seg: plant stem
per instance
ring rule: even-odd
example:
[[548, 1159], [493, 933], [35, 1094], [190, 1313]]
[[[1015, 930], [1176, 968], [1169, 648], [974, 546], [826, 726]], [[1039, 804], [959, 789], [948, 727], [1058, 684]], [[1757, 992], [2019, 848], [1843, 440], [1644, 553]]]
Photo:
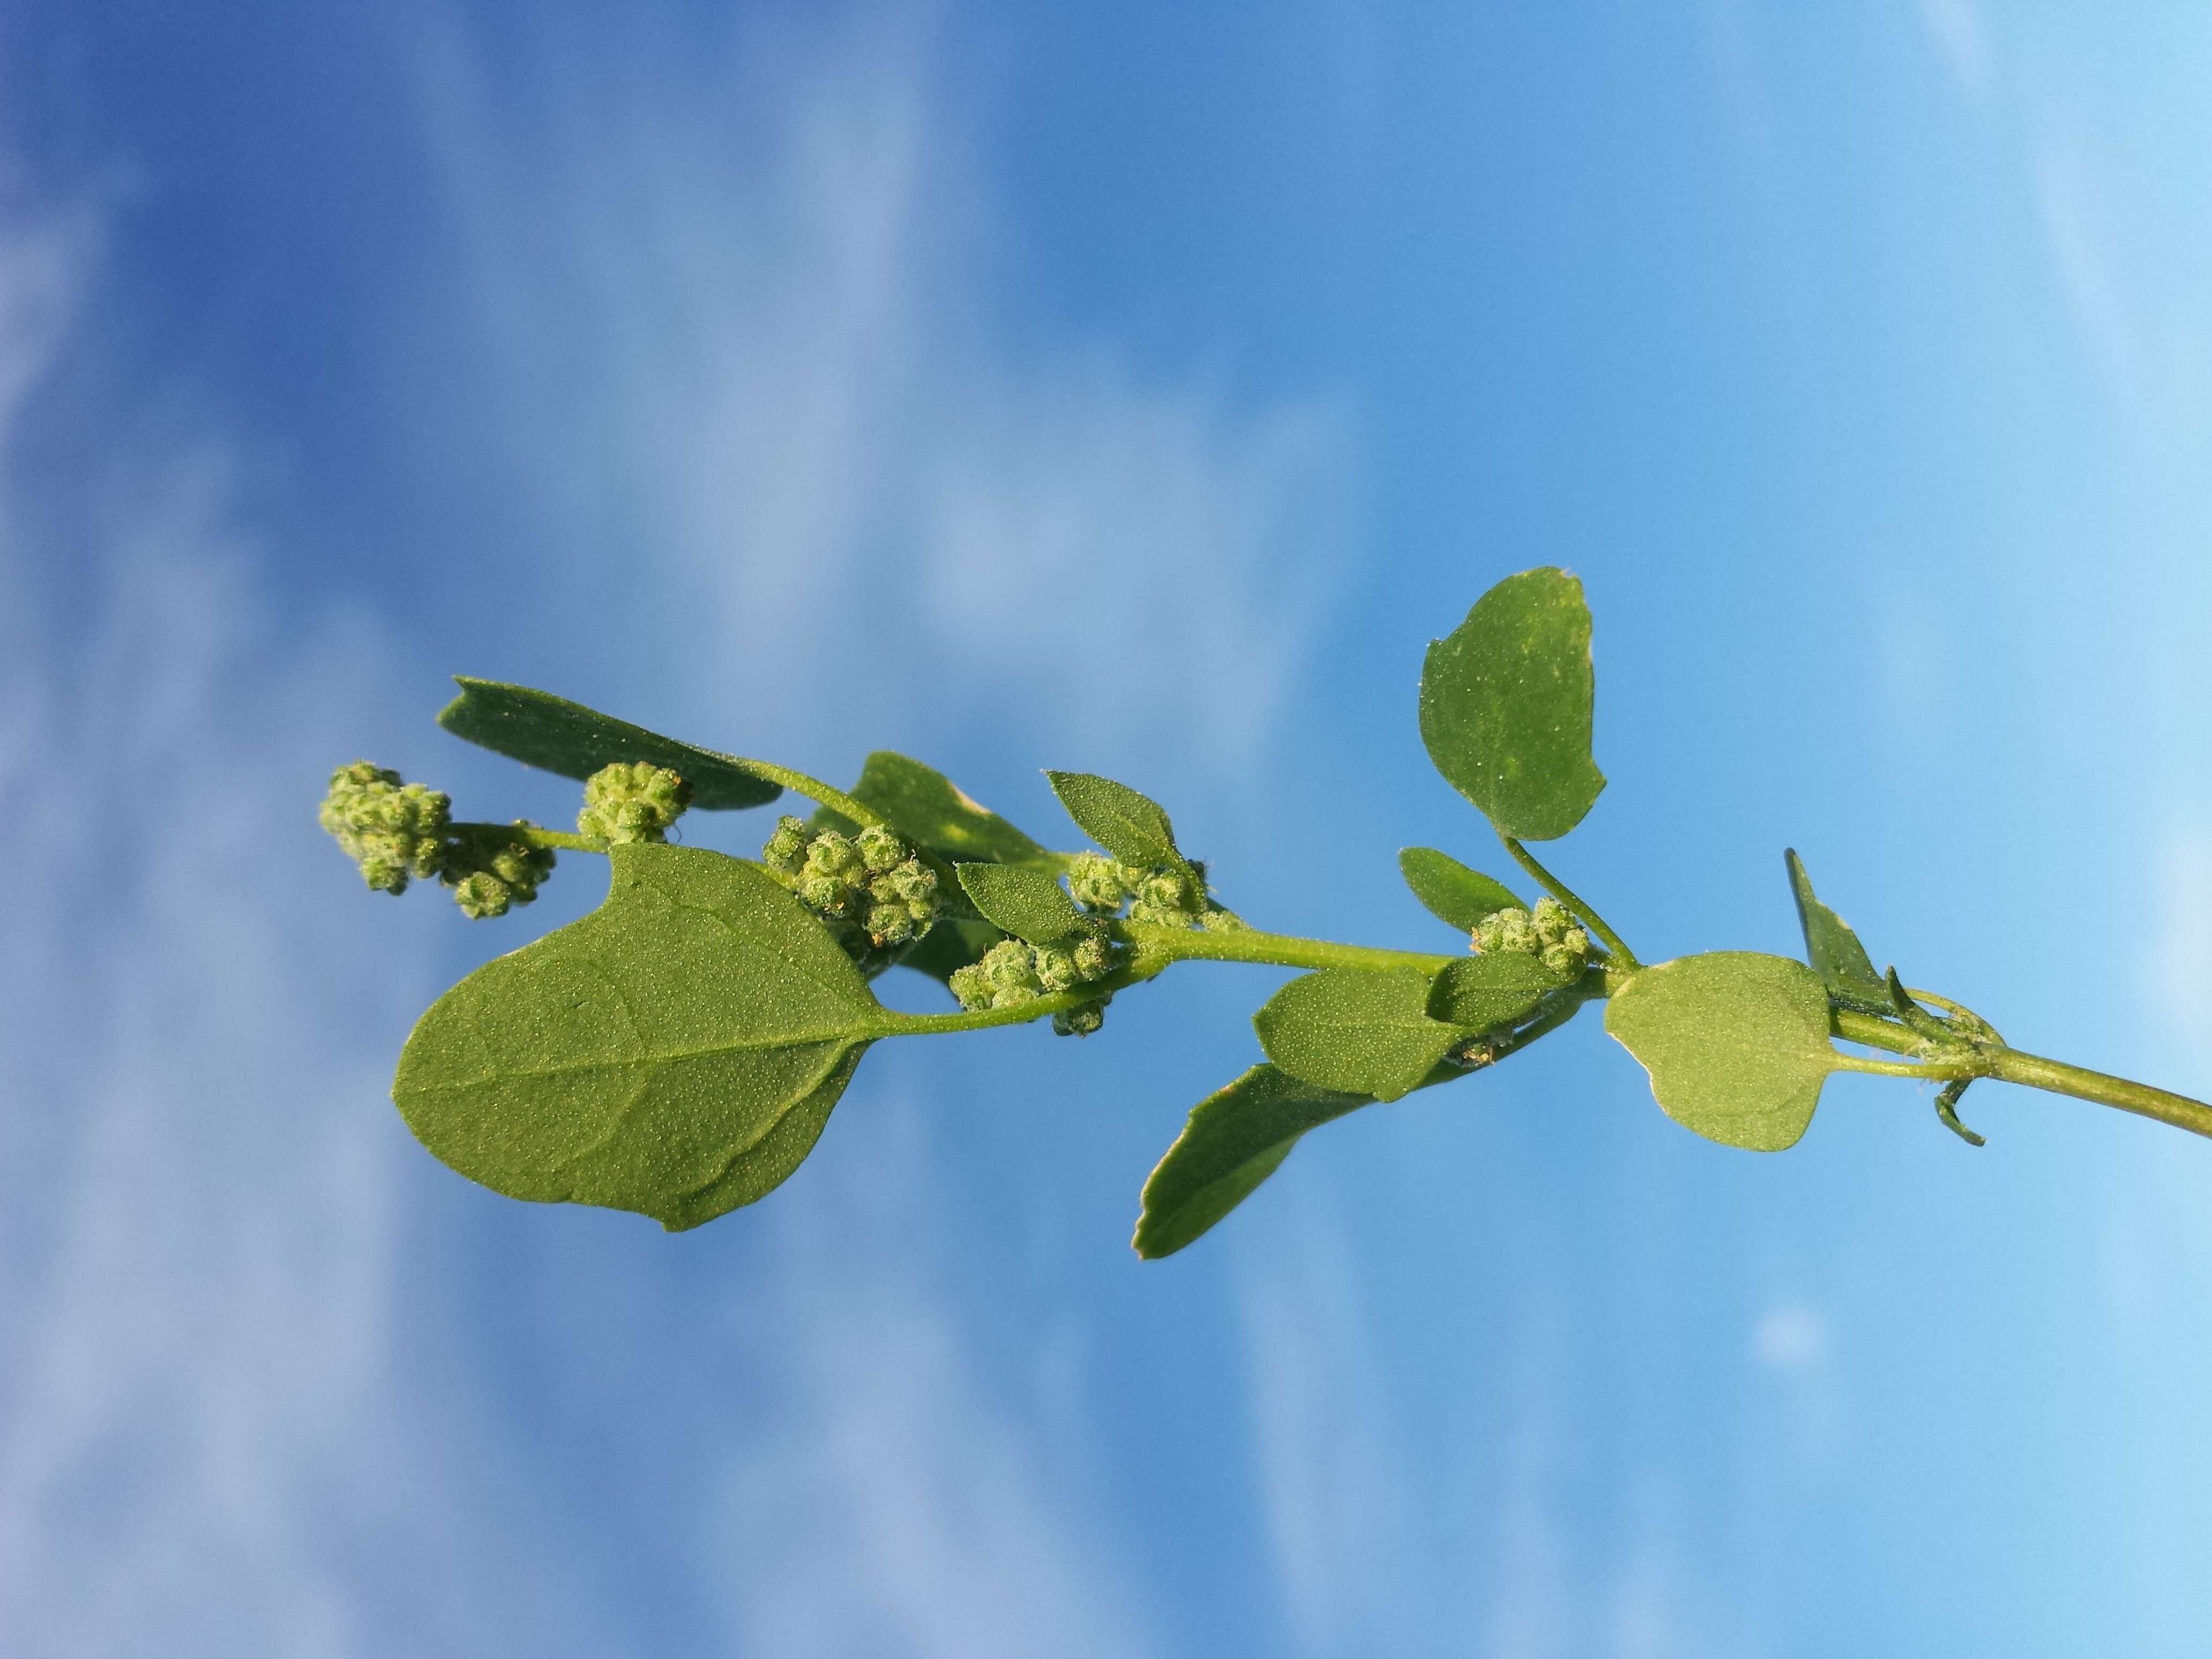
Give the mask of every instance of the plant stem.
[[1432, 975], [1460, 957], [1360, 946], [1268, 933], [1248, 927], [1212, 932], [1121, 921], [1114, 925], [1114, 932], [1135, 947], [1139, 963], [1158, 963], [1153, 973], [1178, 959], [1237, 962], [1314, 969], [1416, 969]]
[[2212, 1138], [2212, 1105], [2154, 1087], [2005, 1048], [1994, 1049], [1985, 1076], [2094, 1102], [2152, 1119]]
[[513, 823], [459, 823], [450, 824], [449, 830], [456, 834], [479, 832], [501, 835], [521, 841], [532, 848], [605, 854], [608, 845], [605, 842], [568, 832], [550, 830], [526, 821]]
[[862, 826], [891, 827], [880, 812], [812, 776], [777, 764], [743, 757], [729, 757], [740, 769], [799, 793]]
[[[1998, 1042], [1984, 1042], [1974, 1045], [1954, 1060], [1948, 1058], [1934, 1065], [1901, 1066], [1844, 1055], [1844, 1069], [1929, 1079], [1972, 1077], [2005, 1081], [2110, 1106], [2212, 1138], [2212, 1105], [2148, 1085], [2026, 1053]], [[1931, 1044], [1897, 1023], [1839, 1009], [1832, 1017], [1832, 1030], [1844, 1040], [1905, 1054], [1923, 1053]]]
[[1500, 838], [1510, 855], [1553, 897], [1586, 923], [1619, 958], [1623, 968], [1633, 972], [1644, 965], [1594, 908], [1557, 878], [1516, 839], [1501, 834]]

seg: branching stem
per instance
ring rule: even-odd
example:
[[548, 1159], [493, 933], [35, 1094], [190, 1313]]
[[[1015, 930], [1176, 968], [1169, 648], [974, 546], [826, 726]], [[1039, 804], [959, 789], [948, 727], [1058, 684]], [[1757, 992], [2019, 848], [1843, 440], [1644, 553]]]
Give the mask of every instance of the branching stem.
[[1644, 964], [1591, 906], [1557, 878], [1516, 839], [1501, 834], [1500, 838], [1511, 857], [1555, 899], [1585, 922], [1609, 950], [1618, 957], [1620, 967], [1633, 972]]

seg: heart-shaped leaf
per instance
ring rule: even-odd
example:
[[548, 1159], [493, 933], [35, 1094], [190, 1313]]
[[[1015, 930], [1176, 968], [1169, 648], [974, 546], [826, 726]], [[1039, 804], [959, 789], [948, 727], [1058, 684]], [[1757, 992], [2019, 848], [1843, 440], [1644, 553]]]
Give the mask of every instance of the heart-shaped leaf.
[[1893, 1012], [1891, 996], [1885, 977], [1876, 972], [1862, 943], [1838, 914], [1817, 899], [1801, 859], [1789, 848], [1785, 859], [1810, 963], [1838, 1004], [1859, 1012], [1887, 1014]]
[[1434, 915], [1461, 932], [1470, 932], [1486, 916], [1505, 908], [1527, 908], [1516, 896], [1501, 884], [1434, 848], [1407, 848], [1398, 854], [1401, 874], [1416, 897]]
[[1830, 1008], [1826, 988], [1810, 968], [1789, 958], [1750, 952], [1716, 952], [1681, 958], [1640, 970], [1613, 995], [1607, 1011], [1606, 1027], [1646, 1067], [1656, 1098], [1671, 1118], [1705, 1137], [1730, 1146], [1768, 1152], [1795, 1145], [1810, 1124], [1824, 1081], [1839, 1059], [1829, 1041]]
[[1263, 1063], [1194, 1106], [1182, 1132], [1146, 1181], [1133, 1245], [1141, 1258], [1156, 1260], [1182, 1249], [1212, 1227], [1279, 1167], [1304, 1133], [1371, 1103], [1369, 1097], [1318, 1089]]
[[1071, 817], [1098, 845], [1124, 863], [1139, 867], [1179, 865], [1183, 861], [1176, 848], [1168, 815], [1158, 804], [1128, 787], [1097, 775], [1047, 771], [1048, 781]]
[[680, 1231], [758, 1199], [789, 1175], [811, 1149], [864, 1048], [892, 1024], [852, 962], [797, 900], [757, 866], [704, 849], [639, 844], [612, 847], [611, 894], [592, 914], [472, 973], [425, 1013], [404, 1050], [392, 1093], [402, 1114], [423, 1145], [460, 1173], [517, 1199], [586, 1203], [641, 1212]]
[[1556, 975], [1535, 957], [1515, 951], [1500, 951], [1470, 957], [1454, 963], [1437, 976], [1426, 1004], [1427, 1012], [1437, 1021], [1474, 1031], [1493, 1032], [1516, 1024], [1534, 1012], [1545, 998], [1574, 982], [1575, 975]]
[[1457, 629], [1429, 647], [1421, 678], [1419, 723], [1429, 753], [1442, 775], [1486, 814], [1500, 834], [1522, 840], [1549, 840], [1565, 835], [1586, 815], [1606, 781], [1591, 757], [1594, 680], [1589, 649], [1590, 620], [1579, 581], [1562, 570], [1546, 568], [1524, 572], [1498, 583], [1480, 599]]
[[962, 887], [980, 914], [999, 928], [1033, 945], [1054, 945], [1084, 928], [1087, 920], [1054, 877], [1036, 868], [1003, 865], [964, 863], [955, 866]]
[[692, 787], [691, 805], [702, 810], [735, 810], [764, 805], [781, 793], [781, 787], [755, 775], [739, 758], [672, 739], [553, 695], [530, 688], [456, 676], [463, 692], [438, 715], [439, 724], [453, 735], [516, 760], [565, 776], [584, 780], [613, 762], [645, 762], [678, 772]]
[[1318, 1087], [1393, 1101], [1422, 1083], [1452, 1047], [1472, 1034], [1429, 1018], [1430, 977], [1415, 968], [1376, 969], [1328, 969], [1289, 981], [1255, 1016], [1255, 1025], [1269, 1060], [1293, 1077]]

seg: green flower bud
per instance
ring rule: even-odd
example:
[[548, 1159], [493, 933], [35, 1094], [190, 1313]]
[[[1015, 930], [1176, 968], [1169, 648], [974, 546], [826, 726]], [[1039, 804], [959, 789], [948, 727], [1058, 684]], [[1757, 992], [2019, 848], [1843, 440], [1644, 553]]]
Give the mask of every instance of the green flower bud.
[[888, 872], [912, 856], [912, 849], [889, 830], [878, 825], [870, 825], [860, 830], [854, 843], [866, 870], [877, 873]]
[[457, 903], [471, 920], [494, 919], [507, 914], [514, 896], [511, 886], [491, 873], [479, 871], [462, 877], [453, 884], [453, 896]]
[[1547, 945], [1540, 951], [1540, 959], [1547, 969], [1555, 975], [1563, 977], [1578, 970], [1582, 959], [1561, 943]]
[[1540, 947], [1548, 947], [1560, 942], [1571, 922], [1570, 913], [1557, 900], [1547, 896], [1537, 901], [1531, 914], [1531, 926]]
[[854, 891], [850, 884], [838, 877], [816, 872], [810, 867], [795, 880], [794, 890], [804, 904], [824, 915], [842, 915], [849, 913]]
[[992, 1005], [994, 988], [981, 964], [969, 964], [955, 970], [948, 978], [949, 987], [964, 1011], [975, 1012], [988, 1008]]
[[805, 823], [796, 816], [786, 815], [779, 818], [776, 828], [762, 848], [763, 861], [773, 871], [786, 876], [796, 876], [806, 863], [811, 838]]
[[981, 968], [993, 988], [992, 1006], [1010, 1007], [1036, 999], [1042, 990], [1035, 971], [1035, 954], [1030, 946], [1017, 939], [1006, 939], [993, 946], [981, 960]]
[[402, 782], [398, 773], [362, 761], [336, 769], [319, 814], [319, 823], [360, 866], [370, 888], [398, 894], [412, 878], [429, 878], [438, 874], [445, 861], [450, 801], [446, 794]]
[[511, 906], [534, 902], [538, 887], [556, 867], [556, 854], [550, 849], [535, 848], [515, 831], [526, 827], [519, 821], [513, 828], [489, 824], [465, 826], [451, 838], [439, 878], [453, 890], [456, 901], [473, 920], [503, 915]]
[[869, 884], [872, 896], [883, 902], [896, 902], [904, 904], [917, 922], [933, 917], [937, 906], [938, 880], [934, 872], [911, 857], [877, 876]]
[[1103, 934], [1090, 934], [1079, 939], [1071, 953], [1078, 977], [1084, 982], [1090, 982], [1105, 976], [1114, 968], [1113, 947], [1110, 940]]
[[1516, 908], [1501, 913], [1499, 918], [1498, 950], [1533, 955], [1537, 947], [1530, 913]]
[[814, 840], [808, 852], [805, 868], [809, 874], [847, 881], [860, 875], [865, 867], [859, 850], [851, 840], [835, 830], [823, 830]]
[[1101, 1000], [1054, 1014], [1051, 1025], [1055, 1034], [1062, 1036], [1087, 1036], [1102, 1029], [1106, 1000]]
[[691, 786], [674, 771], [641, 762], [610, 763], [586, 781], [585, 804], [577, 818], [578, 834], [612, 843], [661, 842], [668, 829], [690, 804]]
[[878, 903], [869, 908], [866, 926], [870, 943], [878, 949], [902, 945], [914, 938], [916, 921], [902, 903]]
[[1071, 989], [1083, 981], [1073, 953], [1055, 946], [1039, 947], [1036, 952], [1034, 970], [1040, 984], [1046, 992], [1057, 993]]
[[1193, 903], [1188, 878], [1182, 871], [1162, 869], [1148, 873], [1138, 887], [1138, 901], [1149, 908], [1164, 911], [1190, 911], [1196, 908]]
[[1077, 854], [1069, 865], [1068, 881], [1070, 892], [1078, 903], [1098, 912], [1117, 912], [1127, 894], [1118, 865], [1113, 860], [1092, 852]]

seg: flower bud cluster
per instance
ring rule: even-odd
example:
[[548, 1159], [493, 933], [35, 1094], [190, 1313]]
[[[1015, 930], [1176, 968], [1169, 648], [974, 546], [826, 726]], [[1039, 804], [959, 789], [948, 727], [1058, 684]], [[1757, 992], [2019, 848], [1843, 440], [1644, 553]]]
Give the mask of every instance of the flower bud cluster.
[[[1104, 978], [1115, 967], [1114, 946], [1103, 931], [1080, 933], [1058, 945], [1033, 946], [1013, 938], [995, 944], [978, 962], [956, 970], [947, 981], [953, 994], [967, 1011], [1018, 1006], [1043, 996], [1069, 991]], [[1054, 1029], [1063, 1035], [1087, 1035], [1101, 1028], [1105, 998], [1054, 1015]]]
[[1538, 957], [1553, 974], [1564, 976], [1580, 970], [1588, 957], [1591, 942], [1563, 905], [1548, 896], [1538, 900], [1532, 912], [1516, 908], [1498, 911], [1485, 918], [1472, 933], [1473, 946], [1485, 954], [1508, 951]]
[[403, 784], [399, 773], [360, 761], [336, 769], [319, 814], [320, 824], [358, 864], [370, 889], [397, 894], [404, 891], [411, 878], [434, 878], [443, 868], [450, 817], [450, 797], [417, 784]]
[[455, 901], [470, 918], [480, 920], [503, 916], [512, 906], [534, 902], [538, 887], [556, 866], [553, 850], [533, 847], [518, 832], [527, 826], [520, 820], [512, 827], [487, 824], [462, 826], [449, 842], [439, 879], [453, 889]]
[[796, 817], [784, 816], [762, 850], [767, 868], [830, 927], [845, 949], [858, 960], [903, 947], [928, 933], [939, 909], [938, 878], [907, 843], [882, 826], [867, 826], [851, 837], [834, 830], [812, 830]]
[[1179, 927], [1223, 926], [1228, 915], [1208, 902], [1203, 864], [1143, 868], [1123, 864], [1103, 854], [1085, 852], [1073, 858], [1068, 869], [1069, 890], [1077, 902], [1096, 915], [1115, 915], [1128, 901], [1127, 919], [1137, 923]]
[[585, 804], [577, 818], [578, 834], [611, 843], [664, 842], [667, 830], [691, 803], [691, 786], [677, 773], [641, 761], [634, 763], [615, 763], [593, 774], [585, 783]]
[[473, 919], [493, 918], [534, 900], [537, 887], [554, 868], [554, 854], [530, 844], [520, 820], [514, 826], [453, 823], [447, 794], [403, 782], [398, 774], [363, 761], [336, 770], [319, 816], [322, 826], [359, 865], [370, 887], [398, 895], [414, 879], [436, 879], [451, 890], [463, 911]]

